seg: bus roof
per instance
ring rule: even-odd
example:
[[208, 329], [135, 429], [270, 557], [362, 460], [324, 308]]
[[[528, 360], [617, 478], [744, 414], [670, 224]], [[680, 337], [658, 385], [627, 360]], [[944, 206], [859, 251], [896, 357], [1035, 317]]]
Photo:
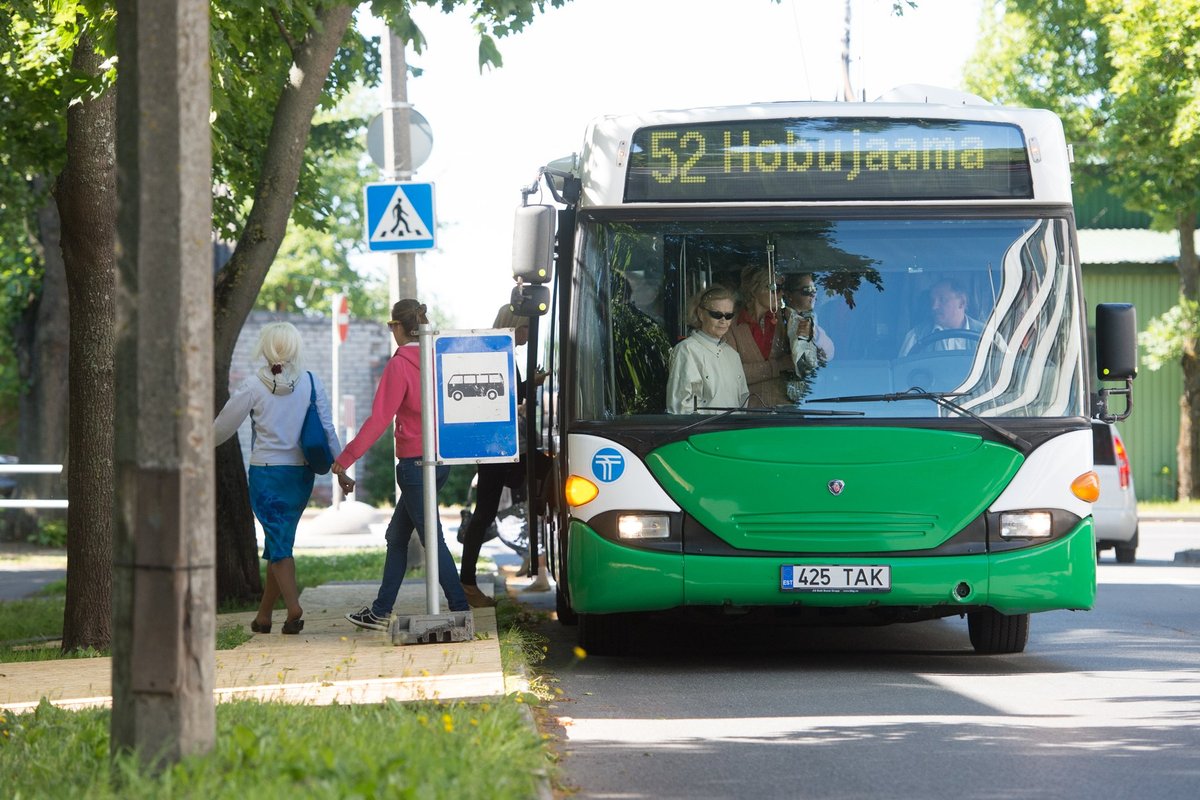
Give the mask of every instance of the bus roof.
[[[967, 201], [988, 204], [1036, 203], [1071, 204], [1069, 156], [1060, 119], [1050, 111], [983, 104], [969, 94], [962, 103], [910, 102], [778, 102], [597, 117], [590, 123], [574, 170], [582, 179], [581, 207], [714, 203], [726, 205], [932, 203]], [[840, 172], [832, 168], [838, 158]]]

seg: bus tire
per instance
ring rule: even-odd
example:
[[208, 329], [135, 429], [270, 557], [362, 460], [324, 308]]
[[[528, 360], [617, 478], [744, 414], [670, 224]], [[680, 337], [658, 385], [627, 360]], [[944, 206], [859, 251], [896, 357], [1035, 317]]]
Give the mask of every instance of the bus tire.
[[976, 653], [983, 654], [1009, 654], [1023, 652], [1028, 641], [1029, 621], [1029, 614], [1006, 615], [989, 608], [978, 610], [967, 614], [970, 641]]
[[560, 624], [566, 626], [574, 626], [578, 624], [579, 616], [572, 607], [561, 583], [556, 586], [556, 612], [557, 618]]
[[578, 640], [581, 648], [589, 655], [622, 655], [628, 648], [628, 629], [626, 616], [619, 614], [578, 614], [579, 635]]

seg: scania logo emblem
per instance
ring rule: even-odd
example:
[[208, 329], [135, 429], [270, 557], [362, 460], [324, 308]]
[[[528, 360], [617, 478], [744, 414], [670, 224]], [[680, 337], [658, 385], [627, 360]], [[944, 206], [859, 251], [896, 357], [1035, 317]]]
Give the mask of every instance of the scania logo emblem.
[[841, 494], [845, 486], [845, 481], [838, 479], [828, 481], [827, 487], [830, 493], [836, 496]]

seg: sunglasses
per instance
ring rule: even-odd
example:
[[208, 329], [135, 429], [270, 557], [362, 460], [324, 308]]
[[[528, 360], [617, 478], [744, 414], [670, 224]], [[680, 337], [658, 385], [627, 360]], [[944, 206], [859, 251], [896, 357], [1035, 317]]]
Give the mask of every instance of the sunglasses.
[[737, 312], [721, 312], [713, 310], [714, 309], [705, 308], [704, 309], [712, 319], [717, 320], [723, 319], [726, 320], [733, 320]]
[[793, 291], [796, 293], [807, 296], [816, 296], [817, 292], [817, 288], [810, 286], [806, 286]]

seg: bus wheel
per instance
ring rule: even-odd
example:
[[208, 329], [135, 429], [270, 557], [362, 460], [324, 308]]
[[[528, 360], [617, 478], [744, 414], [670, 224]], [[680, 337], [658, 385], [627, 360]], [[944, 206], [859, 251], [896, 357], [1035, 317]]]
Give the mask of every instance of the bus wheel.
[[1006, 654], [1023, 652], [1027, 643], [1029, 626], [1029, 614], [1006, 615], [989, 608], [967, 613], [970, 642], [978, 654]]
[[579, 620], [579, 616], [571, 606], [569, 600], [564, 591], [560, 582], [556, 587], [556, 613], [559, 623], [565, 626], [573, 626], [578, 624]]
[[621, 655], [626, 651], [628, 644], [627, 616], [619, 614], [578, 614], [579, 634], [579, 645], [590, 655]]

